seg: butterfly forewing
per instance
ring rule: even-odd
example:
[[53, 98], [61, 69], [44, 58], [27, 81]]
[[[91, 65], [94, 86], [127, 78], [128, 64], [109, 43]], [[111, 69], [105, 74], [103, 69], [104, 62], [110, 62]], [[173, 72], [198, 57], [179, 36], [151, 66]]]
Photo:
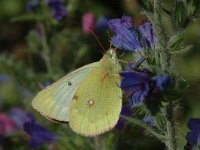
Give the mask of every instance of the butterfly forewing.
[[60, 79], [51, 85], [44, 89], [36, 95], [32, 102], [32, 106], [43, 115], [50, 119], [67, 122], [69, 119], [69, 108], [71, 104], [72, 99], [77, 89], [88, 74], [93, 70], [98, 67], [99, 67], [100, 63], [96, 62], [82, 67], [74, 71]]

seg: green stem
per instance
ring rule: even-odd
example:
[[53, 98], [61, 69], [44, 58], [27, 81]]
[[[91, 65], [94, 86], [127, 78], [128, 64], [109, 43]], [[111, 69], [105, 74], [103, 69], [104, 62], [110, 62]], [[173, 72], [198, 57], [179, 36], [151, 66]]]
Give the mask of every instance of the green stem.
[[50, 76], [52, 73], [52, 67], [51, 63], [50, 50], [47, 40], [46, 29], [47, 25], [46, 27], [46, 23], [43, 19], [43, 21], [41, 21], [41, 15], [39, 14], [45, 14], [43, 9], [42, 8], [38, 11], [37, 16], [37, 20], [39, 25], [41, 29], [41, 35], [42, 33], [41, 37], [42, 51], [42, 53], [41, 53], [44, 60], [46, 64], [47, 70], [47, 72]]
[[158, 43], [159, 48], [165, 47], [166, 46], [165, 35], [164, 37], [163, 27], [161, 15], [161, 0], [154, 0], [154, 26], [156, 30], [157, 43]]
[[41, 41], [43, 49], [43, 53], [42, 54], [44, 59], [46, 63], [47, 69], [47, 71], [50, 75], [52, 72], [52, 70], [50, 56], [50, 49], [47, 42], [46, 34], [44, 25], [41, 25], [42, 31], [42, 36]]
[[101, 150], [102, 149], [101, 140], [100, 142], [100, 138], [101, 137], [98, 136], [94, 137], [95, 149], [96, 150]]
[[160, 61], [159, 64], [156, 65], [160, 65], [162, 66], [162, 70], [165, 72], [167, 71], [169, 63], [168, 64], [169, 60], [168, 57], [169, 55], [166, 48], [166, 41], [163, 27], [161, 13], [162, 8], [161, 7], [161, 0], [154, 0], [154, 22], [153, 22], [156, 34], [157, 40], [156, 48], [156, 52], [155, 57], [158, 57], [159, 54]]
[[174, 104], [170, 103], [167, 108], [166, 108], [164, 112], [165, 112], [166, 120], [166, 128], [167, 126], [166, 136], [168, 137], [168, 141], [165, 142], [167, 143], [165, 143], [168, 148], [168, 150], [175, 150], [177, 149], [176, 140], [175, 127], [173, 118], [174, 114], [173, 116], [174, 111], [173, 109], [173, 105]]
[[142, 121], [135, 118], [132, 118], [127, 116], [121, 115], [121, 117], [129, 122], [133, 123], [133, 124], [137, 125], [146, 129], [152, 134], [160, 140], [164, 142], [168, 139], [164, 136], [165, 135], [160, 134], [157, 132], [152, 128]]
[[[159, 65], [161, 65], [161, 68], [163, 72], [168, 72], [170, 68], [170, 55], [167, 48], [167, 43], [166, 41], [163, 27], [161, 14], [162, 14], [161, 0], [154, 0], [154, 26], [156, 34], [157, 39], [156, 52], [159, 53], [160, 59], [160, 64], [156, 64]], [[175, 127], [173, 119], [173, 106], [171, 103], [165, 108], [164, 112], [165, 112], [164, 116], [166, 120], [166, 129], [165, 134], [168, 140], [165, 141], [166, 147], [167, 145], [168, 150], [176, 150], [177, 148], [176, 144], [175, 131]], [[154, 56], [156, 56], [157, 54]]]

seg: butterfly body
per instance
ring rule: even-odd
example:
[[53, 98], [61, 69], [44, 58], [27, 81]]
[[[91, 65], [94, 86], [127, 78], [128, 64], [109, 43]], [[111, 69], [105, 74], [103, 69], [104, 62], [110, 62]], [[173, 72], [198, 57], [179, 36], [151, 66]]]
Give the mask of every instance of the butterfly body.
[[118, 120], [121, 111], [122, 99], [122, 94], [121, 90], [119, 86], [120, 82], [120, 78], [119, 74], [120, 66], [117, 61], [114, 51], [111, 48], [104, 56], [100, 61], [85, 66], [78, 69], [66, 76], [62, 78], [56, 82], [40, 92], [33, 100], [33, 107], [37, 110], [43, 115], [51, 120], [64, 122], [68, 122], [73, 131], [79, 134], [86, 136], [93, 136], [98, 135], [107, 131], [113, 128], [116, 124]]

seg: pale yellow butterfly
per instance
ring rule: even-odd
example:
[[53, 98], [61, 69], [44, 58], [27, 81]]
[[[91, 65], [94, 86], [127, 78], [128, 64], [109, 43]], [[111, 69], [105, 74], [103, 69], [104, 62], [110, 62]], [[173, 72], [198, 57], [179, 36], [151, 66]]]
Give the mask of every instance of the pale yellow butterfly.
[[38, 93], [32, 102], [32, 106], [43, 115], [49, 119], [53, 121], [62, 122], [68, 122], [73, 131], [79, 134], [86, 136], [95, 136], [103, 133], [110, 130], [115, 126], [118, 121], [120, 115], [122, 104], [122, 92], [119, 85], [120, 83], [120, 78], [119, 74], [120, 68], [114, 49], [110, 48], [103, 57], [100, 61], [89, 64], [82, 67], [70, 73], [49, 86]]

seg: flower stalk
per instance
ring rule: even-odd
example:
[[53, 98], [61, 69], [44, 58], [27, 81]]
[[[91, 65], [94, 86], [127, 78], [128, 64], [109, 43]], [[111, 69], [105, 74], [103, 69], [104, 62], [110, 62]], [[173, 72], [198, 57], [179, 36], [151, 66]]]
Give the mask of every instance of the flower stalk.
[[157, 39], [156, 50], [155, 56], [157, 59], [158, 55], [160, 58], [160, 62], [156, 65], [161, 65], [163, 71], [166, 72], [168, 69], [169, 60], [168, 57], [169, 55], [166, 48], [166, 43], [165, 36], [163, 28], [162, 20], [161, 15], [161, 1], [159, 0], [154, 0], [154, 23], [153, 21], [154, 26]]
[[41, 24], [42, 33], [43, 33], [41, 41], [43, 49], [43, 50], [42, 54], [44, 59], [46, 63], [47, 69], [47, 71], [50, 75], [52, 72], [52, 66], [51, 68], [52, 64], [51, 66], [50, 53], [50, 49], [47, 42], [46, 34], [44, 25]]
[[[156, 52], [157, 53], [159, 53], [160, 59], [160, 64], [163, 72], [168, 72], [170, 65], [170, 57], [167, 47], [166, 49], [167, 45], [165, 38], [165, 36], [163, 28], [161, 13], [162, 8], [161, 5], [161, 1], [159, 0], [154, 0], [154, 26], [156, 34], [157, 39]], [[175, 127], [173, 119], [173, 106], [172, 102], [169, 102], [169, 104], [163, 111], [165, 112], [164, 115], [166, 122], [166, 130], [165, 132], [168, 139], [168, 140], [165, 141], [166, 146], [168, 149], [169, 150], [175, 150], [177, 149], [176, 142]]]
[[166, 129], [167, 127], [166, 136], [168, 137], [168, 141], [165, 143], [168, 148], [168, 150], [176, 150], [177, 148], [176, 142], [175, 127], [173, 119], [173, 115], [174, 111], [173, 109], [173, 105], [171, 102], [168, 107], [166, 109], [166, 115], [165, 113], [166, 119]]

